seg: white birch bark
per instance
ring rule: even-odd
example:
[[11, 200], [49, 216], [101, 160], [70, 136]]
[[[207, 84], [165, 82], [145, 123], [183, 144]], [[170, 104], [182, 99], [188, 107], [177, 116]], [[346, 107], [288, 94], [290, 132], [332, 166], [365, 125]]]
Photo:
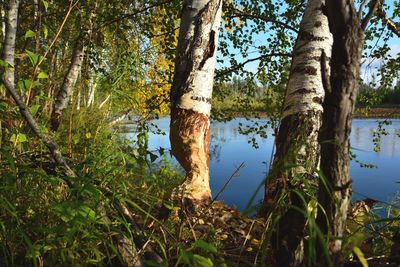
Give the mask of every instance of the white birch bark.
[[13, 70], [15, 63], [14, 57], [15, 53], [15, 44], [17, 28], [18, 13], [19, 1], [17, 0], [10, 0], [7, 12], [6, 20], [5, 25], [5, 34], [3, 52], [3, 60], [8, 63], [8, 67], [5, 72], [6, 77], [11, 84], [15, 84], [15, 78], [14, 71], [9, 69], [12, 68]]
[[5, 11], [3, 5], [1, 10], [2, 26], [2, 40], [4, 43], [6, 29], [6, 25], [5, 18], [6, 16]]
[[[293, 51], [291, 67], [285, 97], [281, 123], [276, 139], [276, 151], [273, 164], [266, 183], [263, 209], [260, 214], [268, 215], [274, 208], [284, 189], [293, 188], [300, 190], [302, 185], [295, 181], [296, 176], [305, 179], [312, 179], [314, 172], [318, 169], [320, 157], [320, 149], [318, 141], [319, 130], [322, 123], [321, 119], [323, 110], [322, 105], [325, 93], [326, 79], [330, 72], [329, 65], [332, 49], [333, 38], [329, 28], [328, 17], [324, 14], [325, 0], [309, 0], [304, 13], [296, 43]], [[305, 208], [297, 193], [289, 194], [288, 204], [297, 208], [287, 208], [279, 223], [279, 229], [274, 235], [274, 257], [279, 266], [304, 266], [304, 229], [306, 221], [304, 215], [297, 210]], [[288, 165], [297, 167], [287, 168]]]
[[91, 77], [89, 83], [89, 94], [88, 96], [87, 107], [91, 107], [89, 106], [93, 105], [95, 97], [95, 93], [97, 85], [97, 77]]
[[327, 18], [322, 12], [322, 8], [325, 4], [325, 1], [317, 0], [310, 0], [305, 11], [303, 19], [300, 26], [300, 32], [294, 50], [292, 62], [285, 100], [282, 118], [293, 114], [302, 113], [310, 111], [323, 111], [322, 102], [325, 94], [324, 89], [323, 78], [321, 64], [325, 64], [325, 70], [329, 73], [329, 64], [326, 62], [321, 62], [321, 55], [325, 52], [325, 58], [330, 59], [331, 55], [333, 39], [332, 35], [329, 30], [329, 26]]
[[56, 96], [52, 113], [51, 118], [51, 126], [52, 130], [57, 130], [60, 123], [61, 116], [63, 111], [68, 105], [69, 100], [70, 100], [81, 69], [82, 63], [84, 58], [85, 48], [85, 42], [82, 40], [78, 40], [75, 46], [70, 64], [67, 73], [64, 78], [63, 82]]
[[77, 105], [76, 109], [79, 110], [80, 110], [81, 102], [81, 92], [79, 89], [77, 96]]
[[209, 182], [209, 157], [210, 123], [209, 118], [211, 107], [211, 100], [219, 29], [222, 6], [222, 0], [185, 0], [183, 6], [175, 67], [175, 71], [171, 94], [171, 114], [170, 137], [172, 152], [186, 172], [186, 180], [176, 191], [175, 197], [183, 201], [186, 207], [195, 204], [202, 204], [206, 201], [211, 199], [211, 192]]
[[282, 116], [281, 123], [276, 140], [277, 149], [275, 153], [273, 171], [276, 175], [268, 178], [265, 195], [265, 200], [273, 202], [286, 182], [278, 180], [289, 179], [275, 170], [281, 166], [283, 159], [299, 166], [291, 171], [298, 173], [306, 173], [314, 170], [318, 167], [319, 161], [319, 153], [318, 134], [321, 124], [322, 104], [325, 93], [324, 89], [326, 85], [325, 77], [329, 76], [330, 71], [329, 66], [329, 62], [331, 55], [333, 39], [329, 29], [328, 20], [323, 11], [325, 0], [309, 0], [300, 27], [299, 34], [293, 52], [292, 62], [284, 104], [284, 108]]
[[177, 80], [179, 89], [175, 91], [173, 97], [177, 107], [194, 111], [209, 116], [211, 109], [211, 102], [216, 55], [220, 22], [222, 7], [221, 1], [217, 0], [185, 0], [181, 21], [181, 26], [178, 45], [178, 51], [176, 65], [176, 77], [183, 75], [186, 79], [180, 84]]

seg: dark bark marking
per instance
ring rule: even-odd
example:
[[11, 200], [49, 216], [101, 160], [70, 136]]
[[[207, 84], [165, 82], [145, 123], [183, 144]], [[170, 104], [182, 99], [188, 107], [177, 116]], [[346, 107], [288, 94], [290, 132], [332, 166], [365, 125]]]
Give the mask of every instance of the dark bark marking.
[[328, 16], [328, 10], [326, 5], [324, 4], [322, 4], [320, 8], [320, 9], [325, 16]]
[[284, 111], [286, 111], [290, 109], [291, 109], [292, 105], [289, 105], [284, 107]]
[[318, 104], [322, 104], [322, 102], [323, 102], [321, 97], [314, 97], [312, 100], [313, 102]]
[[299, 94], [305, 94], [312, 93], [316, 92], [316, 88], [310, 88], [312, 89], [305, 88], [302, 88], [298, 89], [294, 91], [291, 93], [290, 94], [290, 95]]
[[327, 38], [324, 37], [321, 37], [315, 36], [312, 34], [308, 32], [304, 31], [300, 31], [298, 36], [298, 40], [307, 41], [307, 42], [316, 41], [323, 41]]
[[210, 98], [199, 96], [194, 95], [190, 97], [192, 98], [190, 99], [195, 100], [201, 102], [205, 102], [209, 104], [211, 104], [211, 98]]
[[205, 52], [203, 56], [203, 58], [200, 64], [198, 69], [201, 70], [208, 59], [212, 57], [214, 54], [216, 45], [215, 44], [215, 36], [216, 34], [214, 30], [212, 30], [209, 35], [209, 40], [208, 45]]
[[322, 26], [322, 22], [320, 21], [316, 21], [318, 22], [315, 22], [314, 26], [317, 27], [317, 28]]
[[311, 75], [317, 75], [317, 69], [313, 67], [309, 66], [299, 66], [295, 67], [292, 71], [294, 73], [299, 73]]

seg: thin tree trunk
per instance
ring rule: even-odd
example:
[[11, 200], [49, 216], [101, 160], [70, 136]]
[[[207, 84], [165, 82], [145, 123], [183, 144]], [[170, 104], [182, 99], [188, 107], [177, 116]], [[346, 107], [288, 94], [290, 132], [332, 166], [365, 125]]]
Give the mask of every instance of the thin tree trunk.
[[[329, 81], [326, 87], [326, 96], [323, 104], [324, 108], [323, 122], [319, 139], [321, 144], [321, 170], [325, 177], [320, 182], [318, 199], [325, 212], [319, 212], [317, 221], [322, 232], [328, 235], [328, 248], [332, 261], [333, 266], [343, 266], [343, 259], [340, 255], [348, 209], [351, 198], [352, 186], [349, 174], [349, 166], [350, 162], [349, 151], [350, 146], [349, 141], [351, 130], [352, 115], [354, 110], [359, 86], [360, 68], [364, 39], [364, 31], [371, 17], [379, 4], [379, 0], [375, 0], [370, 3], [370, 9], [365, 18], [361, 20], [352, 0], [348, 1], [327, 0], [327, 10], [330, 29], [334, 38], [331, 63], [331, 76], [325, 79]], [[327, 262], [325, 258], [320, 257], [320, 266], [326, 266]]]
[[97, 76], [95, 77], [92, 76], [90, 79], [89, 84], [89, 92], [87, 104], [87, 107], [91, 107], [89, 106], [93, 105], [95, 97], [95, 93], [97, 85]]
[[183, 6], [174, 76], [171, 95], [171, 112], [170, 137], [172, 153], [186, 171], [185, 182], [176, 190], [177, 198], [181, 199], [185, 205], [200, 204], [211, 199], [211, 192], [209, 182], [209, 170], [210, 114], [214, 72], [222, 4], [222, 0], [185, 0]]
[[60, 123], [63, 110], [67, 107], [80, 72], [83, 60], [86, 47], [85, 46], [85, 37], [79, 36], [76, 43], [74, 48], [70, 65], [66, 75], [60, 88], [57, 94], [55, 99], [51, 117], [51, 128], [54, 132], [58, 129]]
[[36, 34], [35, 39], [35, 52], [36, 54], [40, 54], [40, 39], [41, 21], [42, 23], [41, 14], [39, 0], [34, 0], [34, 12], [35, 30]]
[[273, 234], [272, 245], [274, 252], [274, 258], [276, 266], [304, 266], [304, 231], [306, 219], [299, 209], [303, 210], [306, 204], [297, 194], [290, 191], [292, 189], [301, 191], [305, 188], [302, 184], [306, 181], [311, 184], [318, 182], [314, 177], [319, 164], [320, 148], [318, 142], [318, 136], [323, 111], [322, 104], [324, 96], [324, 87], [323, 72], [329, 72], [329, 66], [326, 61], [330, 58], [333, 40], [329, 29], [328, 20], [323, 11], [325, 7], [325, 0], [309, 0], [301, 23], [298, 37], [294, 48], [292, 61], [285, 99], [281, 123], [276, 139], [276, 151], [272, 168], [266, 181], [264, 201], [260, 215], [267, 216], [272, 212], [283, 193], [289, 189], [289, 201], [284, 203], [288, 208], [279, 222], [278, 230]]
[[80, 110], [81, 102], [81, 90], [78, 90], [77, 97], [77, 104], [76, 109], [79, 110]]
[[18, 18], [18, 14], [19, 0], [10, 0], [9, 3], [8, 10], [6, 18], [5, 27], [5, 34], [3, 52], [3, 60], [8, 63], [9, 67], [5, 71], [5, 79], [7, 79], [10, 84], [15, 84], [15, 75], [13, 69], [15, 66], [15, 61], [14, 57], [15, 53], [15, 46], [17, 27]]
[[5, 8], [6, 10], [5, 5], [5, 4], [3, 1], [0, 7], [1, 7], [1, 14], [0, 12], [1, 16], [2, 22], [1, 28], [2, 30], [2, 40], [4, 43], [5, 38], [6, 28], [6, 23], [5, 19], [6, 17]]

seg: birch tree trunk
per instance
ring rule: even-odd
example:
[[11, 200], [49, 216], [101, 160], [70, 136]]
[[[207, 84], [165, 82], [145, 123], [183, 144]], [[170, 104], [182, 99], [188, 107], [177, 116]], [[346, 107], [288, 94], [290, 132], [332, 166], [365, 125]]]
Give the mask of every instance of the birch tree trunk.
[[89, 106], [93, 105], [95, 97], [95, 93], [97, 85], [97, 73], [95, 77], [91, 76], [89, 83], [89, 90], [88, 99], [86, 107], [91, 107]]
[[170, 137], [172, 153], [186, 172], [185, 181], [176, 191], [176, 195], [185, 205], [200, 204], [211, 199], [211, 192], [209, 184], [209, 168], [210, 116], [213, 82], [222, 4], [222, 0], [185, 0], [183, 4], [174, 76], [171, 94], [171, 112]]
[[[296, 189], [302, 191], [304, 180], [315, 180], [310, 183], [316, 183], [315, 174], [319, 164], [320, 148], [318, 142], [318, 136], [323, 111], [322, 104], [324, 96], [324, 86], [323, 73], [330, 71], [328, 61], [331, 55], [333, 38], [329, 30], [328, 19], [324, 12], [325, 0], [309, 0], [300, 25], [300, 29], [294, 49], [281, 122], [276, 139], [276, 151], [272, 168], [266, 182], [263, 207], [260, 214], [266, 216], [274, 209], [282, 193], [289, 189]], [[273, 236], [272, 245], [274, 252], [274, 259], [277, 266], [302, 266], [304, 258], [304, 230], [306, 219], [298, 209], [304, 209], [305, 204], [296, 193], [289, 193], [289, 202], [285, 204], [295, 206], [286, 210], [279, 223], [279, 228]]]
[[[351, 199], [352, 185], [349, 175], [349, 167], [350, 163], [349, 150], [350, 146], [349, 141], [351, 130], [352, 115], [354, 110], [359, 86], [360, 68], [364, 39], [364, 31], [370, 19], [377, 8], [380, 0], [373, 0], [370, 4], [370, 9], [365, 18], [361, 20], [360, 15], [356, 10], [352, 0], [343, 1], [331, 0], [326, 0], [330, 29], [334, 38], [331, 63], [331, 76], [327, 78], [326, 96], [323, 104], [324, 108], [323, 123], [320, 134], [321, 152], [321, 170], [327, 180], [320, 184], [318, 198], [326, 214], [319, 212], [318, 223], [320, 228], [329, 238], [328, 247], [332, 260], [333, 266], [340, 266], [344, 264], [340, 254], [349, 204]], [[325, 259], [320, 259], [320, 265], [325, 267], [327, 263]]]
[[15, 75], [13, 70], [15, 63], [14, 57], [15, 53], [15, 46], [16, 36], [18, 21], [18, 14], [19, 0], [10, 0], [9, 2], [6, 19], [5, 26], [5, 34], [3, 52], [3, 60], [8, 63], [9, 67], [5, 71], [5, 77], [9, 82], [11, 84], [15, 84]]
[[79, 36], [75, 45], [72, 56], [71, 62], [68, 69], [67, 73], [64, 78], [63, 82], [55, 98], [54, 104], [51, 117], [51, 129], [55, 132], [58, 128], [60, 123], [63, 110], [67, 107], [72, 94], [79, 75], [84, 57], [86, 41], [85, 42], [86, 37]]

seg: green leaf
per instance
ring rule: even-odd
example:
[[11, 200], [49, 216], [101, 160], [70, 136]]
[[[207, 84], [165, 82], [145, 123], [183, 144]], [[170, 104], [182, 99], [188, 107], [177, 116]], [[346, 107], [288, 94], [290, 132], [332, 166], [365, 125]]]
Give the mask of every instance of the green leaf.
[[87, 219], [94, 220], [96, 216], [96, 213], [89, 207], [83, 203], [78, 201], [74, 202], [73, 201], [69, 202], [68, 201], [66, 202], [60, 203], [53, 206], [53, 210], [57, 213], [64, 222], [69, 222], [73, 220], [77, 221], [75, 222], [86, 223]]
[[19, 134], [17, 140], [17, 141], [21, 143], [25, 142], [29, 141], [28, 140], [25, 134]]
[[34, 31], [30, 30], [28, 30], [25, 34], [24, 38], [27, 39], [33, 37], [37, 36], [36, 35], [36, 33]]
[[5, 68], [8, 67], [9, 64], [5, 61], [1, 59], [0, 60], [0, 66], [5, 67]]
[[217, 248], [211, 244], [203, 240], [199, 239], [194, 243], [194, 247], [202, 249], [206, 251], [214, 253], [218, 253]]
[[180, 253], [180, 258], [182, 259], [183, 263], [190, 265], [192, 265], [193, 261], [193, 257], [194, 257], [193, 253], [183, 250]]
[[21, 134], [19, 133], [17, 134], [13, 134], [10, 139], [11, 142], [15, 142], [20, 143], [27, 142], [28, 140], [25, 134]]
[[0, 102], [0, 111], [6, 111], [8, 107], [8, 105], [6, 103]]
[[33, 66], [34, 66], [38, 63], [39, 57], [38, 55], [31, 51], [27, 50], [25, 50], [27, 54], [32, 65]]
[[33, 117], [34, 116], [37, 114], [37, 113], [40, 107], [40, 105], [34, 105], [30, 107], [29, 106], [29, 110]]
[[92, 184], [85, 184], [82, 190], [82, 192], [87, 194], [88, 196], [93, 197], [96, 199], [98, 199], [101, 195], [101, 191], [100, 191]]
[[40, 79], [48, 79], [48, 75], [44, 72], [40, 72], [37, 77]]
[[9, 165], [14, 174], [15, 177], [16, 175], [16, 170], [17, 172], [16, 166], [14, 161], [15, 161], [14, 157], [12, 155], [9, 150], [5, 149], [1, 149], [0, 151], [3, 157], [4, 156], [8, 162]]
[[153, 161], [157, 160], [158, 156], [157, 155], [150, 152], [149, 153], [149, 154], [151, 162], [155, 162]]
[[366, 260], [364, 255], [360, 248], [356, 246], [353, 248], [353, 252], [355, 253], [363, 267], [367, 267], [369, 266], [367, 260]]
[[44, 38], [47, 39], [48, 35], [48, 28], [44, 28], [43, 30]]
[[44, 6], [46, 11], [48, 10], [49, 5], [48, 1], [42, 0], [42, 2]]
[[214, 266], [213, 263], [210, 258], [206, 258], [202, 256], [196, 254], [194, 255], [193, 256], [193, 266], [200, 267], [212, 267]]
[[24, 92], [30, 88], [34, 88], [38, 86], [42, 84], [41, 83], [37, 81], [33, 81], [33, 82], [30, 80], [25, 80], [21, 81], [17, 81], [19, 82], [17, 83], [19, 88], [22, 92]]

